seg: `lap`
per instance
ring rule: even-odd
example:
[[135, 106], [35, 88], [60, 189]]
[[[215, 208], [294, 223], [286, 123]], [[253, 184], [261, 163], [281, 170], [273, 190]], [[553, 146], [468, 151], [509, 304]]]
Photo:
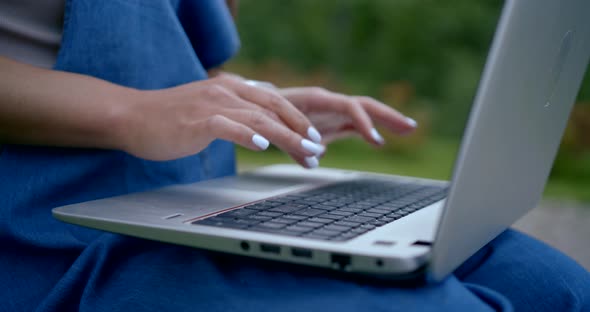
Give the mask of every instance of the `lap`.
[[[518, 232], [506, 231], [458, 270], [458, 272], [441, 283], [416, 287], [397, 287], [346, 278], [338, 278], [329, 273], [304, 267], [208, 252], [190, 248], [158, 243], [111, 234], [105, 234], [91, 244], [45, 300], [40, 310], [67, 310], [73, 307], [83, 310], [96, 310], [100, 307], [107, 307], [111, 310], [242, 311], [319, 311], [327, 309], [342, 311], [447, 311], [479, 311], [510, 310], [510, 302], [521, 312], [520, 306], [530, 309], [549, 308], [564, 298], [547, 298], [555, 289], [564, 290], [573, 285], [588, 292], [588, 274], [560, 253]], [[568, 278], [572, 274], [580, 276], [572, 285]], [[579, 296], [579, 304], [584, 297], [579, 293], [571, 296]]]
[[[516, 311], [590, 311], [590, 273], [573, 260], [562, 253], [547, 245], [522, 233], [512, 230], [507, 230], [485, 247], [479, 254], [480, 259], [471, 259], [454, 274], [464, 282], [485, 286], [502, 294], [512, 303]], [[475, 265], [470, 262], [475, 260]]]

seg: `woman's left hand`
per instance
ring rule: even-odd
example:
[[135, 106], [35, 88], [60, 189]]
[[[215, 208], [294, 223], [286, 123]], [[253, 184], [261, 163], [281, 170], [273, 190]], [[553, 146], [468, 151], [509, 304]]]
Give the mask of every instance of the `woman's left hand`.
[[395, 133], [406, 134], [414, 130], [417, 125], [415, 121], [392, 108], [370, 97], [364, 96], [349, 96], [333, 92], [317, 87], [296, 87], [292, 88], [279, 89], [278, 92], [289, 101], [307, 117], [322, 135], [322, 143], [326, 144], [336, 139], [352, 135], [358, 133], [367, 141], [375, 145], [379, 146], [384, 144], [384, 139], [376, 130], [374, 122]]

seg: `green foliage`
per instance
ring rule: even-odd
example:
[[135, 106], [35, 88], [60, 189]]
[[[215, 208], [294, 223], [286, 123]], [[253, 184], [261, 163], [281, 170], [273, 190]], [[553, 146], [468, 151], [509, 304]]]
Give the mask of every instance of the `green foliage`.
[[474, 1], [398, 0], [353, 1], [271, 0], [244, 0], [241, 5], [238, 22], [243, 44], [238, 61], [260, 64], [273, 60], [279, 60], [302, 72], [309, 72], [319, 67], [332, 73], [347, 90], [379, 97], [382, 85], [394, 81], [410, 81], [419, 97], [434, 99], [435, 123], [438, 134], [459, 136], [479, 78], [500, 10], [500, 1], [478, 2]]
[[[230, 69], [254, 78], [270, 80], [278, 84], [318, 84], [343, 92], [374, 96], [415, 117], [421, 125], [419, 133], [409, 138], [386, 137], [391, 144], [382, 152], [371, 154], [350, 141], [330, 147], [330, 152], [322, 164], [359, 169], [392, 172], [387, 166], [394, 163], [396, 173], [443, 178], [441, 171], [450, 170], [455, 148], [462, 132], [493, 36], [503, 1], [438, 0], [242, 0], [237, 21], [242, 41], [242, 48], [238, 57], [230, 65]], [[590, 183], [590, 76], [587, 74], [578, 98], [579, 104], [574, 113], [553, 170], [548, 193], [552, 195], [562, 194], [590, 201], [590, 195], [582, 196]], [[277, 153], [269, 153], [266, 161], [260, 158], [261, 163], [289, 160]], [[330, 158], [335, 151], [348, 156]], [[362, 162], [363, 157], [372, 157], [370, 162]], [[257, 162], [254, 157], [245, 156], [246, 160]]]

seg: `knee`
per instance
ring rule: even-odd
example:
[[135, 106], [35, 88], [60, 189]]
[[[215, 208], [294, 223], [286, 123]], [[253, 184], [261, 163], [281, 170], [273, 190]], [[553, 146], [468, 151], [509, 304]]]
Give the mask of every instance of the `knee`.
[[492, 251], [489, 257], [480, 267], [464, 279], [467, 281], [479, 283], [496, 290], [510, 298], [517, 311], [529, 309], [533, 306], [535, 310], [571, 311], [590, 311], [590, 273], [573, 260], [559, 251], [535, 239], [514, 230], [507, 230], [489, 244]]

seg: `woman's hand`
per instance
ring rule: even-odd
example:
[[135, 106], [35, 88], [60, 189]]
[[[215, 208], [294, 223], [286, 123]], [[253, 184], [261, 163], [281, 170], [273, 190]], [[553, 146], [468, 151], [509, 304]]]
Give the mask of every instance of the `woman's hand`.
[[134, 101], [125, 107], [127, 120], [123, 133], [121, 149], [138, 157], [154, 160], [167, 160], [195, 154], [203, 149], [212, 141], [218, 138], [233, 142], [253, 150], [263, 150], [268, 147], [269, 141], [292, 156], [297, 162], [306, 167], [314, 167], [318, 165], [317, 156], [323, 153], [325, 149], [320, 143], [321, 136], [304, 114], [276, 91], [247, 85], [241, 78], [229, 75], [221, 75], [213, 78], [167, 89], [152, 91], [137, 91]]
[[373, 121], [395, 133], [406, 134], [414, 130], [417, 125], [414, 120], [405, 116], [388, 106], [372, 98], [363, 96], [348, 96], [332, 92], [317, 87], [283, 88], [279, 92], [305, 115], [319, 131], [323, 138], [322, 143], [326, 145], [333, 140], [358, 133], [367, 141], [375, 145], [384, 145], [384, 140], [374, 127]]
[[218, 138], [234, 142], [252, 150], [264, 150], [271, 142], [289, 154], [301, 165], [309, 168], [318, 166], [318, 157], [326, 150], [320, 143], [326, 144], [338, 138], [358, 133], [367, 141], [378, 146], [384, 144], [384, 140], [374, 127], [374, 121], [394, 132], [404, 134], [412, 131], [416, 126], [416, 122], [393, 109], [369, 97], [343, 95], [315, 87], [276, 89], [253, 86], [239, 76], [222, 74], [213, 78], [168, 89], [153, 91], [141, 91], [137, 103], [129, 107], [134, 116], [127, 128], [126, 142], [122, 148], [128, 152], [139, 157], [158, 160], [172, 159], [193, 154], [202, 150], [213, 140]]
[[326, 136], [323, 141], [327, 142], [351, 130], [356, 130], [372, 143], [381, 144], [382, 140], [373, 128], [372, 119], [393, 130], [402, 133], [412, 130], [412, 122], [390, 108], [369, 98], [344, 96], [316, 88], [297, 88], [278, 90], [251, 86], [238, 76], [224, 75], [171, 88], [151, 91], [141, 91], [117, 85], [92, 77], [64, 72], [41, 69], [0, 57], [0, 143], [114, 149], [122, 150], [139, 157], [152, 160], [169, 160], [198, 153], [216, 138], [231, 141], [254, 150], [265, 150], [271, 142], [289, 154], [299, 163], [306, 167], [318, 166], [317, 156], [323, 153], [322, 137], [310, 119], [317, 124]]

